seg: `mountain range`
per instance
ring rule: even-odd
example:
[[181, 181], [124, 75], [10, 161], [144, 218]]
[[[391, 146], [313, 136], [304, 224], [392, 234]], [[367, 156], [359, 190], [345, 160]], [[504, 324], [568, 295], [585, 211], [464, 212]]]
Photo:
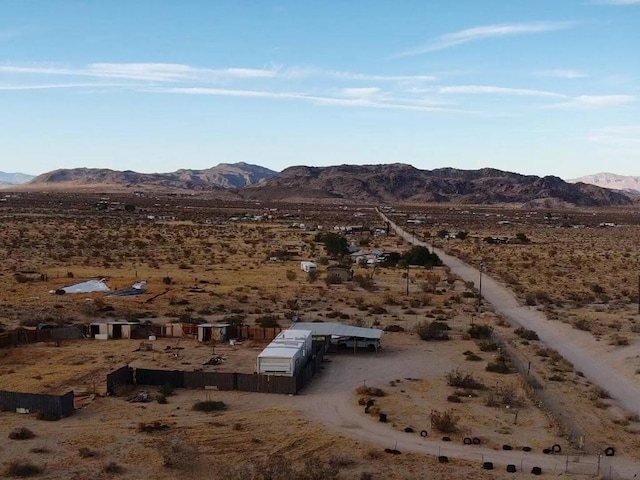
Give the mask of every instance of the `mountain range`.
[[576, 183], [580, 182], [598, 186], [601, 187], [624, 191], [633, 195], [640, 195], [640, 176], [626, 176], [603, 172], [595, 174], [567, 180], [570, 183]]
[[100, 191], [129, 189], [142, 190], [177, 190], [206, 192], [221, 199], [277, 201], [300, 203], [313, 203], [450, 202], [476, 204], [517, 203], [527, 207], [561, 208], [571, 206], [604, 206], [632, 204], [633, 200], [624, 193], [584, 183], [568, 183], [557, 177], [525, 175], [488, 168], [476, 170], [464, 170], [449, 168], [422, 170], [406, 164], [358, 165], [343, 165], [324, 167], [294, 166], [279, 173], [260, 166], [243, 163], [218, 165], [204, 170], [184, 169], [169, 173], [142, 173], [104, 169], [81, 168], [56, 170], [39, 176], [19, 188], [32, 190], [73, 189], [90, 189]]
[[0, 172], [0, 187], [6, 186], [23, 184], [28, 182], [34, 178], [34, 176], [20, 173], [12, 173]]

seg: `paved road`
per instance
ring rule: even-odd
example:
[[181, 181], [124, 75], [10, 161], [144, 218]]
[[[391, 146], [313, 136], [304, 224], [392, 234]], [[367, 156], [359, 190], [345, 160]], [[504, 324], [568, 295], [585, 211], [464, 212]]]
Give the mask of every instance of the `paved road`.
[[[580, 371], [592, 382], [607, 390], [614, 399], [631, 412], [640, 413], [640, 386], [632, 380], [592, 353], [602, 348], [589, 332], [579, 331], [562, 322], [548, 320], [544, 314], [532, 307], [521, 306], [513, 293], [485, 273], [482, 277], [482, 298], [491, 304], [496, 312], [500, 313], [513, 323], [536, 332], [541, 340], [548, 346], [558, 351], [562, 356], [573, 364], [576, 370]], [[447, 254], [440, 249], [434, 250], [451, 271], [467, 281], [472, 281], [478, 286], [480, 271]], [[426, 243], [417, 240], [392, 222], [389, 222], [395, 231], [409, 243], [430, 247]], [[380, 214], [385, 221], [389, 221], [387, 217]]]

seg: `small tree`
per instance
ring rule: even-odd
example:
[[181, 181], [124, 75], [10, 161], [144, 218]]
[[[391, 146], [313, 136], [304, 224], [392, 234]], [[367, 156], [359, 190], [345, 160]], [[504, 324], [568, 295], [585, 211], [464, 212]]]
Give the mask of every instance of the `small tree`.
[[431, 267], [443, 264], [437, 254], [431, 253], [427, 247], [421, 246], [413, 246], [410, 250], [403, 255], [401, 258], [411, 265], [417, 265]]

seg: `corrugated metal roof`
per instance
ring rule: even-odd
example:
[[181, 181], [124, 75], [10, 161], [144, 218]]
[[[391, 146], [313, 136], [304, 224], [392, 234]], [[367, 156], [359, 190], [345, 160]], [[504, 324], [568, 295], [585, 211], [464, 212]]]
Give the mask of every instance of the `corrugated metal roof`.
[[290, 329], [295, 330], [306, 330], [311, 331], [313, 336], [330, 336], [351, 337], [355, 337], [371, 339], [380, 339], [383, 333], [381, 329], [358, 327], [330, 322], [324, 322], [310, 323], [296, 323], [291, 326]]

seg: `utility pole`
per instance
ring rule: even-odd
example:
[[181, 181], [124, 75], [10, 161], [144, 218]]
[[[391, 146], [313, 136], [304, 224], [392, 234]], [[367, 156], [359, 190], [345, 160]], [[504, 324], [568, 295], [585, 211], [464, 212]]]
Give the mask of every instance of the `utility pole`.
[[409, 263], [407, 263], [406, 276], [406, 296], [409, 296], [409, 274], [410, 270], [409, 267]]
[[640, 274], [638, 277], [638, 312], [640, 315]]
[[479, 313], [481, 307], [482, 301], [482, 275], [484, 267], [484, 263], [482, 261], [479, 266], [479, 289], [478, 302], [477, 309]]

